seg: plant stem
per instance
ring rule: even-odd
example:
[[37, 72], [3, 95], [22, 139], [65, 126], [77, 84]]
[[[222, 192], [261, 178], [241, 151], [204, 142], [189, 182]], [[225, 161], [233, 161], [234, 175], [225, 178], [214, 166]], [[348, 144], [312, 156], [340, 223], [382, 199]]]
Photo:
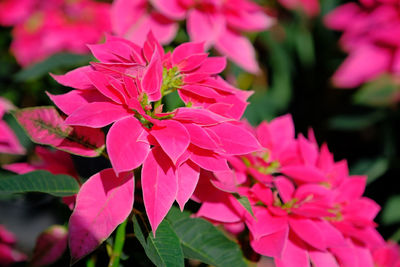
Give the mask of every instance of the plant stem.
[[126, 219], [123, 223], [118, 226], [115, 238], [114, 246], [112, 254], [110, 258], [109, 264], [108, 267], [117, 267], [119, 266], [120, 258], [124, 244], [125, 240], [125, 236], [126, 230], [127, 221]]

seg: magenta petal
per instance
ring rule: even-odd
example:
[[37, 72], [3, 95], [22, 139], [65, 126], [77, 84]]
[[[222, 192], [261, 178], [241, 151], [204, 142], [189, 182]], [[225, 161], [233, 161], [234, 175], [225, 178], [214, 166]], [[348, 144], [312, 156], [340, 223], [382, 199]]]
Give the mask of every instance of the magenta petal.
[[331, 253], [327, 252], [313, 251], [309, 251], [309, 255], [314, 267], [339, 267], [339, 265], [335, 258]]
[[96, 90], [73, 90], [65, 94], [59, 95], [53, 95], [47, 92], [46, 92], [49, 97], [58, 108], [66, 114], [69, 115], [79, 108], [86, 104], [93, 102], [106, 102], [109, 100], [104, 95], [100, 93]]
[[224, 123], [205, 128], [207, 130], [212, 132], [216, 135], [218, 139], [216, 141], [222, 150], [227, 154], [238, 155], [242, 154], [246, 154], [257, 151], [261, 150], [261, 147], [257, 140], [243, 125], [230, 123]]
[[163, 14], [172, 19], [179, 20], [184, 19], [186, 11], [180, 4], [180, 1], [176, 0], [150, 0], [150, 1], [155, 8]]
[[186, 123], [182, 125], [186, 128], [186, 129], [190, 135], [190, 142], [195, 145], [202, 148], [211, 150], [215, 150], [219, 147], [217, 145], [207, 132], [201, 127], [195, 124], [191, 123], [192, 124]]
[[94, 102], [86, 105], [76, 110], [71, 114], [68, 117], [65, 121], [66, 124], [71, 125], [77, 125], [91, 127], [96, 128], [100, 128], [125, 117], [132, 116], [134, 112], [131, 112], [120, 105], [109, 102]]
[[89, 73], [86, 74], [92, 83], [98, 90], [98, 91], [111, 100], [119, 104], [126, 103], [126, 101], [124, 93], [123, 93], [121, 88], [118, 88], [114, 86], [112, 86], [113, 81], [111, 77], [112, 76], [107, 76], [101, 72], [97, 71]]
[[143, 141], [139, 140], [139, 138], [143, 139], [143, 134], [147, 133], [139, 121], [133, 117], [128, 117], [114, 123], [107, 134], [107, 148], [112, 166], [117, 174], [121, 172], [133, 170], [141, 165], [150, 151], [150, 145]]
[[57, 75], [51, 74], [52, 77], [59, 83], [65, 86], [66, 86], [78, 89], [93, 89], [94, 87], [91, 81], [87, 78], [87, 73], [95, 71], [89, 66], [85, 66], [73, 70], [63, 75]]
[[217, 74], [223, 71], [226, 67], [227, 62], [225, 57], [208, 57], [210, 58], [206, 58], [205, 60], [199, 68], [195, 70], [195, 73], [199, 73], [213, 74]]
[[223, 171], [230, 170], [226, 159], [221, 157], [209, 150], [202, 149], [198, 147], [192, 145], [189, 147], [190, 153], [191, 151], [190, 159], [201, 167], [207, 170], [212, 171]]
[[[271, 257], [277, 258], [281, 257], [283, 249], [284, 249], [287, 242], [288, 234], [288, 226], [283, 229], [278, 231], [262, 237], [258, 239], [256, 239], [252, 238], [250, 242], [252, 248], [259, 254]], [[294, 264], [293, 267], [295, 267]]]
[[185, 127], [180, 123], [176, 121], [170, 120], [164, 120], [158, 122], [153, 126], [151, 130], [151, 134], [158, 142], [162, 148], [174, 163], [176, 163], [179, 157], [185, 152], [189, 145], [190, 141], [190, 136]]
[[298, 244], [290, 238], [291, 239], [288, 239], [285, 247], [282, 254], [281, 258], [275, 258], [276, 267], [310, 267], [310, 263], [307, 251], [302, 245], [303, 244]]
[[[379, 75], [385, 72], [389, 66], [391, 58], [391, 54], [384, 48], [368, 44], [360, 45], [356, 50], [352, 51], [348, 57], [334, 74], [333, 79], [334, 83], [339, 87], [343, 87], [348, 88], [356, 87], [365, 82], [375, 78]], [[372, 57], [374, 60], [374, 64], [367, 64]]]
[[288, 228], [288, 221], [286, 216], [275, 216], [270, 213], [267, 209], [259, 207], [253, 207], [254, 217], [248, 216], [246, 223], [255, 240], [256, 239], [259, 239], [264, 236], [270, 235], [274, 233]]
[[77, 196], [75, 208], [69, 220], [69, 245], [71, 253], [72, 262], [75, 262], [83, 257], [92, 251], [108, 238], [117, 226], [125, 220], [130, 213], [132, 209], [134, 198], [134, 181], [132, 173], [124, 173], [117, 177], [112, 169], [106, 169], [89, 178], [82, 186]]
[[299, 237], [310, 245], [316, 248], [321, 250], [325, 250], [326, 248], [326, 241], [323, 233], [320, 229], [316, 223], [309, 219], [292, 218], [288, 220], [291, 228]]
[[293, 197], [293, 194], [295, 190], [294, 184], [290, 180], [286, 178], [281, 176], [282, 177], [277, 177], [274, 182], [277, 189], [279, 193], [279, 195], [285, 203], [290, 201]]
[[200, 43], [191, 42], [187, 42], [180, 45], [175, 48], [172, 54], [172, 62], [174, 65], [178, 65], [193, 55], [200, 54], [203, 59], [202, 61], [204, 61], [204, 55], [207, 55], [205, 54], [204, 53], [204, 43], [200, 42]]
[[294, 165], [292, 166], [285, 166], [281, 168], [281, 172], [290, 177], [294, 179], [299, 181], [312, 182], [322, 182], [327, 180], [327, 178], [321, 171], [316, 168], [312, 166], [302, 165]]
[[142, 178], [142, 187], [144, 204], [154, 235], [156, 234], [156, 229], [168, 212], [176, 198], [178, 187], [177, 177], [175, 173], [174, 166], [172, 162], [160, 147], [154, 147], [150, 152], [143, 164], [141, 180]]
[[197, 42], [205, 42], [205, 48], [207, 49], [213, 44], [214, 44], [217, 37], [221, 33], [222, 29], [226, 26], [225, 22], [225, 18], [219, 14], [212, 14], [209, 12], [203, 12], [198, 9], [192, 9], [187, 16], [187, 31], [189, 35], [191, 40]]
[[178, 108], [174, 116], [174, 120], [177, 120], [183, 122], [190, 122], [194, 123], [198, 125], [204, 125], [208, 126], [213, 125], [224, 122], [231, 121], [233, 120], [219, 115], [211, 111], [205, 109], [183, 108]]
[[189, 160], [182, 164], [177, 168], [178, 188], [176, 200], [183, 211], [184, 206], [189, 199], [192, 195], [196, 187], [199, 178], [200, 172], [200, 167], [195, 164]]
[[161, 89], [163, 74], [163, 69], [159, 53], [158, 51], [154, 51], [150, 63], [146, 69], [146, 70], [143, 76], [141, 83], [143, 90], [149, 96], [149, 100], [152, 101], [157, 101], [162, 98], [161, 97]]
[[248, 39], [233, 31], [228, 29], [226, 29], [218, 38], [216, 42], [215, 46], [219, 52], [226, 56], [245, 70], [251, 73], [256, 73], [260, 70], [256, 59], [255, 51], [251, 43]]

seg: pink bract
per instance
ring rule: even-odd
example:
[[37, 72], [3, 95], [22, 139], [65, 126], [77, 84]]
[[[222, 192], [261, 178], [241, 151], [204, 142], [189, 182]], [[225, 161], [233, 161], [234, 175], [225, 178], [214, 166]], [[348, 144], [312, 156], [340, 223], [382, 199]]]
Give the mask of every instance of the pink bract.
[[64, 51], [81, 54], [89, 52], [86, 46], [87, 43], [94, 43], [99, 41], [103, 37], [105, 32], [111, 32], [110, 13], [110, 5], [106, 3], [100, 3], [89, 0], [68, 1], [60, 0], [51, 1], [29, 0], [20, 1], [18, 0], [6, 0], [1, 3], [0, 10], [0, 24], [8, 26], [14, 26], [12, 34], [14, 38], [11, 46], [11, 50], [14, 54], [18, 62], [23, 66], [27, 66], [40, 61], [56, 53]]
[[[398, 37], [400, 32], [400, 21], [399, 8], [396, 1], [385, 1], [375, 0], [373, 1], [360, 1], [360, 3], [347, 3], [335, 9], [325, 17], [325, 22], [328, 27], [343, 32], [340, 42], [342, 48], [350, 54], [335, 73], [333, 77], [333, 81], [338, 87], [349, 88], [356, 87], [362, 84], [370, 81], [385, 73], [389, 73], [397, 77], [400, 75], [400, 38]], [[367, 64], [372, 59], [374, 60], [374, 64]]]
[[17, 137], [13, 131], [8, 125], [5, 121], [1, 120], [4, 114], [8, 111], [14, 108], [12, 104], [7, 100], [3, 98], [0, 97], [0, 153], [17, 154], [23, 154], [25, 153], [25, 149], [20, 143]]
[[196, 215], [209, 219], [215, 223], [223, 224], [227, 230], [233, 229], [232, 225], [245, 224], [249, 231], [250, 244], [254, 251], [262, 255], [274, 258], [276, 265], [282, 267], [313, 266], [317, 267], [334, 266], [373, 266], [372, 251], [385, 245], [383, 239], [375, 229], [376, 225], [373, 220], [381, 207], [372, 200], [362, 196], [366, 183], [366, 177], [350, 176], [345, 161], [335, 162], [325, 143], [320, 149], [311, 130], [307, 139], [301, 134], [296, 139], [293, 123], [290, 115], [286, 115], [269, 122], [264, 122], [256, 128], [257, 136], [265, 151], [230, 158], [229, 162], [236, 177], [240, 177], [241, 182], [236, 185], [236, 193], [249, 200], [254, 216], [241, 205], [232, 194], [218, 190], [211, 185], [218, 177], [218, 173], [201, 173], [200, 181], [193, 198], [201, 203], [201, 207]]
[[[205, 1], [203, 2], [175, 0], [167, 1], [151, 0], [153, 1], [145, 0], [138, 1], [118, 0], [113, 5], [113, 9], [112, 18], [114, 30], [118, 35], [124, 36], [140, 45], [144, 42], [146, 34], [151, 30], [159, 41], [165, 44], [170, 42], [175, 36], [177, 29], [177, 21], [186, 19], [187, 30], [191, 40], [197, 42], [204, 42], [206, 50], [213, 46], [221, 53], [240, 66], [247, 71], [257, 73], [259, 70], [254, 49], [252, 45], [248, 39], [241, 34], [244, 32], [256, 32], [265, 30], [273, 23], [273, 19], [266, 14], [263, 9], [251, 1], [245, 0], [221, 1]], [[136, 15], [124, 15], [128, 13]]]
[[13, 265], [15, 263], [19, 262], [26, 261], [27, 257], [26, 255], [14, 249], [13, 247], [16, 241], [14, 235], [9, 231], [2, 225], [0, 225], [0, 265], [6, 267]]
[[[65, 122], [70, 125], [94, 128], [101, 128], [111, 124], [106, 139], [106, 147], [115, 174], [134, 170], [142, 165], [142, 185], [145, 207], [154, 233], [175, 200], [183, 207], [195, 189], [201, 168], [211, 171], [221, 171], [228, 170], [227, 158], [234, 155], [247, 154], [260, 149], [259, 143], [248, 129], [239, 121], [247, 105], [247, 99], [251, 93], [242, 91], [231, 86], [217, 75], [225, 68], [225, 58], [211, 57], [204, 53], [202, 43], [185, 43], [179, 46], [172, 52], [166, 53], [153, 35], [149, 35], [142, 47], [125, 39], [109, 36], [104, 44], [89, 46], [92, 52], [99, 62], [93, 62], [91, 66], [79, 68], [62, 76], [53, 76], [56, 80], [65, 85], [77, 88], [67, 94], [55, 96], [48, 94], [54, 103], [67, 115]], [[186, 106], [172, 110], [166, 110], [162, 103], [163, 97], [176, 92]], [[224, 183], [235, 184], [233, 180]]]
[[307, 15], [310, 17], [313, 17], [319, 14], [320, 10], [320, 7], [319, 0], [279, 0], [279, 1], [282, 5], [288, 9], [298, 9], [302, 11]]

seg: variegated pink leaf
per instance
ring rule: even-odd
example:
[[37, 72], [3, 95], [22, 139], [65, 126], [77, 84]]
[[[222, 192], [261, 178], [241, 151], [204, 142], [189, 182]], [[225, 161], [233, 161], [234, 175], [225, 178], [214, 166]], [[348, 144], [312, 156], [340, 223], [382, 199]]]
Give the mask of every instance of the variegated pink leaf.
[[104, 134], [100, 129], [96, 129], [78, 126], [79, 127], [73, 127], [65, 124], [63, 119], [54, 107], [37, 107], [33, 108], [28, 108], [19, 110], [15, 112], [15, 116], [18, 121], [23, 127], [31, 138], [33, 142], [40, 144], [49, 145], [61, 150], [74, 154], [89, 157], [95, 157], [101, 154], [104, 148]]

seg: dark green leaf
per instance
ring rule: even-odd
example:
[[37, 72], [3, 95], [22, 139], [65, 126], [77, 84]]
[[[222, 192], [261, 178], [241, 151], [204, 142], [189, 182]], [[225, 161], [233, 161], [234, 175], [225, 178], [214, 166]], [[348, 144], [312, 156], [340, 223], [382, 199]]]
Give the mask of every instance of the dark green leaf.
[[68, 68], [86, 64], [93, 58], [88, 55], [82, 55], [66, 53], [60, 53], [52, 56], [45, 60], [30, 67], [24, 69], [19, 72], [15, 75], [15, 80], [20, 81], [27, 81], [36, 79], [42, 76], [47, 74], [52, 71], [59, 68]]
[[382, 222], [387, 225], [390, 224], [399, 223], [400, 221], [400, 195], [398, 195], [390, 198], [389, 199], [386, 203], [383, 209], [381, 216]]
[[20, 175], [15, 175], [10, 177], [0, 178], [0, 193], [16, 193], [35, 192], [39, 192], [51, 194], [55, 196], [70, 196], [78, 193], [79, 189], [79, 184], [74, 178], [67, 175], [55, 175], [47, 171], [39, 170]]
[[360, 130], [365, 128], [374, 124], [380, 120], [385, 117], [385, 114], [381, 112], [377, 111], [372, 113], [359, 115], [343, 115], [334, 117], [330, 119], [329, 123], [329, 127], [332, 129], [345, 131], [348, 130], [352, 131], [353, 130]]
[[351, 169], [351, 174], [360, 175], [367, 175], [368, 179], [367, 182], [368, 184], [374, 181], [381, 176], [387, 171], [389, 167], [389, 163], [388, 159], [384, 158], [377, 158], [375, 159], [363, 159], [358, 161]]
[[168, 266], [175, 267], [184, 266], [184, 258], [179, 238], [178, 237], [167, 220], [163, 220], [161, 224], [157, 227], [156, 237], [154, 237], [152, 231], [149, 235], [146, 242], [143, 234], [136, 218], [134, 216], [134, 228], [135, 234], [142, 245], [144, 249], [146, 254], [149, 258], [155, 265], [159, 267], [163, 266], [168, 267]]
[[217, 267], [236, 267], [247, 266], [243, 259], [241, 251], [238, 244], [229, 239], [219, 230], [213, 225], [203, 219], [197, 218], [191, 218], [184, 214], [179, 218], [178, 213], [172, 210], [178, 208], [173, 207], [167, 216], [167, 220], [171, 222], [173, 228], [181, 241], [184, 254], [186, 258], [195, 259], [199, 260], [207, 264], [213, 265]]

